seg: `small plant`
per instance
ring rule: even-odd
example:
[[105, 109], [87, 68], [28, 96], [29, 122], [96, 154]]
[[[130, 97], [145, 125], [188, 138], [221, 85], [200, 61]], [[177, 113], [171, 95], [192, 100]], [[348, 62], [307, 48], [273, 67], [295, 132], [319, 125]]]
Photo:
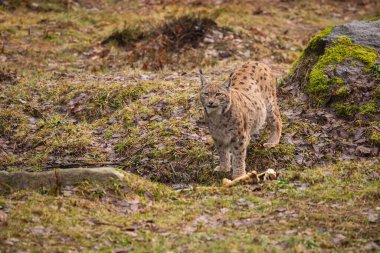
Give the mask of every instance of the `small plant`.
[[339, 102], [332, 104], [332, 106], [338, 115], [345, 117], [352, 117], [359, 111], [359, 107], [350, 103], [346, 102], [342, 103], [343, 102]]
[[380, 131], [374, 130], [372, 130], [372, 132], [369, 139], [370, 139], [373, 144], [380, 145]]
[[371, 68], [371, 71], [372, 75], [377, 79], [375, 80], [380, 80], [380, 64], [378, 63], [374, 64]]
[[277, 183], [276, 184], [279, 189], [287, 189], [291, 186], [289, 186], [289, 182], [287, 178], [281, 177], [277, 180]]
[[335, 95], [341, 97], [345, 97], [350, 94], [350, 92], [347, 88], [343, 87], [340, 88], [336, 91]]
[[377, 107], [376, 103], [372, 101], [373, 102], [370, 102], [360, 107], [360, 109], [359, 109], [361, 114], [366, 115], [371, 115], [377, 112]]

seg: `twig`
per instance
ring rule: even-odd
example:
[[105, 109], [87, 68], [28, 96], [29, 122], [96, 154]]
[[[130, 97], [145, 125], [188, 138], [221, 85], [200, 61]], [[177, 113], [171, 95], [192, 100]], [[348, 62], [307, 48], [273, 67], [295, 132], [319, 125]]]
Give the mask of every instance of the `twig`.
[[112, 166], [110, 165], [117, 166], [123, 166], [123, 163], [121, 162], [108, 162], [90, 163], [82, 163], [78, 162], [80, 163], [75, 163], [59, 164], [59, 163], [43, 166], [44, 169], [48, 169], [63, 168], [69, 168], [84, 167], [103, 166]]

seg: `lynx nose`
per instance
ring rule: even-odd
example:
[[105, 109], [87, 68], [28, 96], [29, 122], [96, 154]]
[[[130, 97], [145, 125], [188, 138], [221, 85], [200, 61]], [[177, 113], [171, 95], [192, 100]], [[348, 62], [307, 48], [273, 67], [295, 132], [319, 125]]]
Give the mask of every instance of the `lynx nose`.
[[208, 104], [209, 107], [212, 107], [214, 105], [214, 101], [209, 101]]

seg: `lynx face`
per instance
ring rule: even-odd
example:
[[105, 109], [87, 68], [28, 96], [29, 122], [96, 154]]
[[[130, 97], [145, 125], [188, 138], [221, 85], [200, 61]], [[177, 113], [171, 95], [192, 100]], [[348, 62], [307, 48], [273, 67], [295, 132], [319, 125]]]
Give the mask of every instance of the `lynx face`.
[[208, 114], [216, 113], [221, 114], [225, 109], [230, 107], [231, 100], [230, 83], [229, 79], [222, 84], [207, 84], [205, 80], [202, 75], [201, 78], [202, 87], [201, 94], [201, 102], [203, 106]]

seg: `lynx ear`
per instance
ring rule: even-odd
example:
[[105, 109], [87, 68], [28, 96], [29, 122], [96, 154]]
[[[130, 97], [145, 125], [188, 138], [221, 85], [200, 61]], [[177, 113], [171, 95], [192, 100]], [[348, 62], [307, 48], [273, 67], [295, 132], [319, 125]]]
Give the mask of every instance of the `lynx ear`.
[[223, 87], [227, 89], [228, 91], [230, 89], [231, 83], [231, 77], [233, 74], [234, 73], [230, 74], [230, 75], [227, 80], [223, 83]]
[[201, 82], [202, 87], [206, 85], [206, 79], [204, 78], [202, 69], [199, 69], [200, 76]]

